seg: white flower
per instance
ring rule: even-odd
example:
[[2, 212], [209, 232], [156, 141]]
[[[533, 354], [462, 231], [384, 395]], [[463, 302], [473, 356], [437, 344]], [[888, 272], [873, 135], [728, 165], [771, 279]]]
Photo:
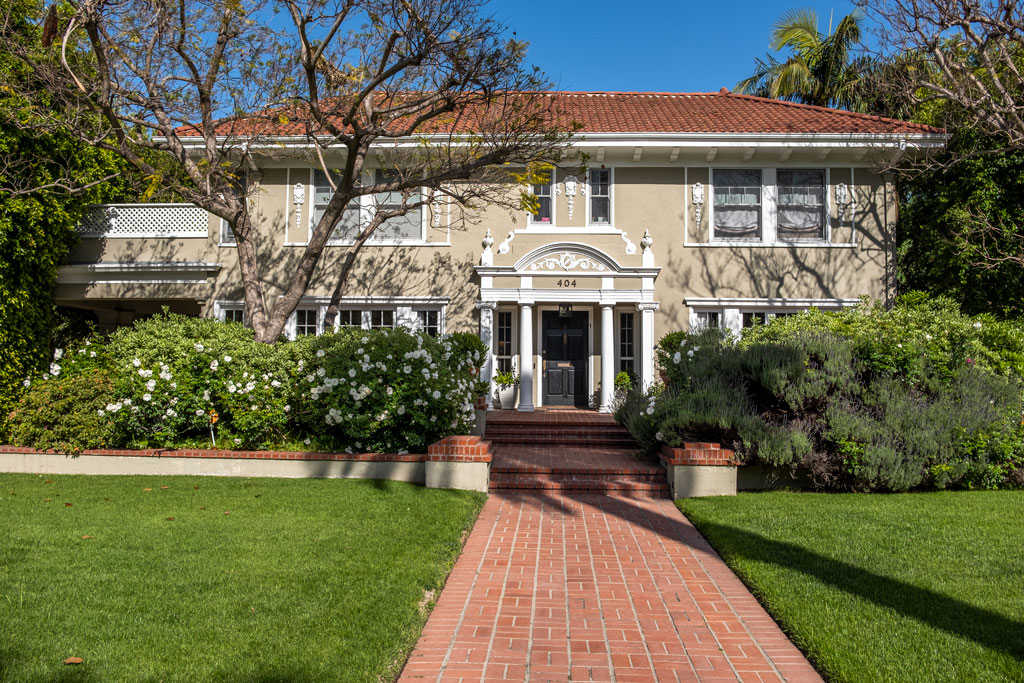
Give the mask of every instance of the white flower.
[[60, 348], [56, 348], [54, 354], [54, 359], [55, 361], [59, 360], [63, 357], [64, 351]]
[[406, 411], [405, 407], [400, 405], [397, 409], [396, 411], [398, 415], [403, 415]]
[[369, 340], [370, 339], [366, 336], [365, 336], [361, 338], [361, 342], [363, 343], [367, 343]]
[[22, 384], [23, 384], [23, 387], [27, 387], [26, 388], [31, 386], [31, 382], [29, 379], [25, 379]]
[[386, 394], [389, 396], [393, 395], [394, 391], [392, 387], [391, 388], [390, 386], [386, 388]]
[[89, 353], [90, 358], [95, 358], [97, 354], [96, 353], [95, 351], [90, 351], [90, 355]]
[[259, 408], [258, 407], [256, 404], [252, 404], [250, 408], [252, 412], [253, 411], [255, 411]]
[[202, 409], [198, 409], [195, 411], [195, 415], [198, 416], [202, 416], [204, 415], [204, 411]]
[[167, 417], [172, 417], [176, 416], [176, 414], [174, 410], [170, 408], [168, 408], [165, 413]]
[[270, 384], [272, 387], [277, 388], [281, 386], [280, 382], [276, 380], [272, 380]]
[[212, 371], [216, 371], [219, 366], [219, 364], [217, 360], [216, 359], [211, 362], [209, 366]]
[[51, 363], [49, 368], [50, 374], [54, 376], [58, 376], [61, 370], [61, 366], [56, 363]]
[[210, 399], [210, 395], [208, 390], [205, 390], [202, 396], [203, 400], [208, 402]]
[[132, 361], [132, 365], [137, 368], [141, 366], [141, 361], [137, 358]]
[[649, 406], [646, 410], [647, 415], [653, 415], [654, 411], [654, 408]]
[[357, 373], [355, 369], [351, 368], [348, 372], [348, 376], [351, 378], [355, 377]]
[[132, 403], [131, 399], [130, 398], [126, 398], [122, 401], [124, 405], [131, 405]]
[[412, 369], [410, 365], [405, 365], [403, 368], [403, 373], [407, 374], [411, 373], [411, 369]]
[[152, 400], [152, 397], [150, 393], [144, 393], [142, 397], [143, 401], [148, 402]]
[[306, 445], [310, 445], [311, 441], [310, 438], [306, 437], [308, 438], [304, 439], [304, 444]]
[[690, 359], [691, 358], [694, 356], [694, 351], [693, 349], [689, 349], [691, 350], [687, 351], [687, 355]]
[[677, 351], [677, 352], [674, 353], [673, 358], [673, 362], [677, 364], [681, 362], [681, 353]]
[[431, 416], [430, 421], [432, 422], [436, 422], [437, 418], [436, 416]]
[[319, 357], [324, 357], [325, 355], [325, 351], [322, 349], [321, 349], [316, 352], [316, 356]]
[[148, 380], [146, 384], [146, 388], [150, 391], [151, 391], [155, 390], [156, 382], [155, 380], [151, 379], [149, 380]]
[[981, 329], [982, 325], [980, 321], [977, 321], [973, 323], [973, 327], [976, 329]]
[[117, 412], [123, 406], [119, 403], [113, 403], [105, 405], [106, 410], [110, 412]]
[[139, 376], [145, 378], [151, 377], [153, 373], [152, 370], [140, 369], [138, 372]]
[[283, 408], [283, 411], [286, 413], [290, 412], [291, 408], [291, 406], [286, 404]]
[[655, 435], [656, 440], [660, 442], [664, 440], [664, 438], [662, 432], [658, 431]]
[[202, 352], [206, 349], [202, 343], [196, 343], [195, 342], [194, 347], [197, 352]]
[[902, 344], [900, 343], [898, 343], [897, 346], [897, 348], [902, 348]]
[[432, 393], [432, 397], [436, 400], [438, 399], [442, 396], [441, 395], [440, 391], [436, 390]]
[[241, 439], [235, 437], [234, 442], [236, 445], [240, 445], [241, 443]]
[[98, 415], [98, 416], [103, 417], [105, 416], [105, 414], [104, 410], [100, 409], [97, 411]]
[[232, 361], [232, 357], [229, 355], [225, 355], [224, 358], [224, 362], [229, 363]]
[[926, 340], [931, 340], [932, 338], [933, 337], [929, 334], [926, 334], [925, 336]]

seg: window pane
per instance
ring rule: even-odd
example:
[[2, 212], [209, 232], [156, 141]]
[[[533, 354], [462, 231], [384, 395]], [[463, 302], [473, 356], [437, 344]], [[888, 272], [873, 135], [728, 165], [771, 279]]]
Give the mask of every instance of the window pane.
[[231, 245], [236, 244], [236, 240], [228, 222], [222, 219], [221, 222], [221, 226], [220, 243], [224, 245]]
[[431, 336], [435, 337], [439, 335], [439, 312], [435, 310], [420, 310], [416, 312], [419, 324], [419, 329]]
[[298, 309], [296, 312], [296, 336], [311, 336], [318, 334], [318, 317], [319, 311], [316, 309]]
[[338, 324], [342, 327], [362, 327], [362, 311], [351, 309], [341, 309], [338, 313]]
[[826, 208], [824, 180], [825, 175], [823, 170], [780, 170], [777, 177], [778, 183], [778, 236], [782, 239], [809, 239], [820, 240], [825, 238], [825, 214]]
[[635, 330], [634, 325], [635, 318], [633, 313], [620, 313], [620, 359], [633, 359], [634, 355]]
[[505, 369], [499, 371], [508, 371], [511, 367], [512, 345], [512, 311], [499, 311], [497, 314], [496, 355], [498, 359], [499, 368], [504, 367]]
[[[406, 214], [387, 219], [385, 223], [378, 227], [374, 235], [370, 238], [370, 242], [410, 240], [422, 240], [422, 206], [408, 211]], [[376, 193], [375, 200], [378, 208], [384, 210], [401, 210], [403, 199], [402, 191]], [[400, 176], [395, 171], [387, 169], [376, 169], [376, 182], [380, 184], [398, 181]], [[420, 190], [411, 190], [406, 204], [411, 204], [421, 200]]]
[[390, 328], [394, 326], [394, 310], [378, 310], [380, 309], [371, 311], [371, 328]]
[[228, 308], [222, 310], [223, 321], [239, 322], [244, 324], [245, 320], [244, 309], [238, 308]]
[[610, 224], [610, 199], [606, 197], [591, 197], [591, 223]]
[[763, 312], [745, 312], [742, 316], [742, 325], [744, 328], [753, 326], [754, 325], [764, 325], [767, 321], [767, 314]]
[[714, 174], [714, 233], [716, 239], [759, 239], [761, 234], [761, 171], [757, 170], [715, 169]]
[[720, 312], [716, 311], [700, 311], [696, 313], [697, 321], [697, 327], [700, 329], [716, 329], [720, 327]]

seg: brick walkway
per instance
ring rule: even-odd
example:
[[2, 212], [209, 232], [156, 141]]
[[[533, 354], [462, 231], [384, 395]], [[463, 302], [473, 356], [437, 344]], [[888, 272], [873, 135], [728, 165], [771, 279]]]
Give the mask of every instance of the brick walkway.
[[590, 495], [565, 496], [492, 492], [399, 681], [677, 681], [821, 681], [820, 677], [671, 501]]

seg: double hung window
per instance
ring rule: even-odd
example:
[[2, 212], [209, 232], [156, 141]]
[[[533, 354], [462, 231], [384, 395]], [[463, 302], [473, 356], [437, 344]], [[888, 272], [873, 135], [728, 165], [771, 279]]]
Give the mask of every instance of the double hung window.
[[375, 309], [370, 311], [370, 329], [390, 328], [394, 328], [395, 311], [391, 309]]
[[338, 311], [337, 322], [338, 327], [362, 328], [362, 311], [357, 309], [341, 309]]
[[777, 220], [777, 237], [781, 240], [823, 240], [826, 236], [825, 174], [823, 170], [781, 170], [777, 170], [778, 205]]
[[220, 311], [220, 319], [225, 322], [236, 322], [244, 324], [246, 323], [244, 307], [240, 306], [223, 306], [222, 304]]
[[[361, 221], [360, 214], [360, 203], [358, 197], [352, 199], [346, 207], [341, 218], [331, 236], [330, 241], [337, 242], [353, 242], [359, 234]], [[323, 216], [334, 194], [333, 190], [326, 174], [320, 170], [315, 170], [314, 175], [314, 190], [311, 231], [316, 227]], [[332, 178], [336, 185], [339, 179], [335, 174]]]
[[437, 337], [440, 333], [440, 314], [438, 310], [416, 310], [418, 329], [433, 337]]
[[713, 329], [717, 329], [721, 327], [721, 315], [720, 311], [696, 311], [696, 327], [702, 330]]
[[761, 170], [727, 169], [714, 169], [714, 239], [719, 240], [760, 240], [762, 235], [762, 212], [761, 208], [762, 184]]
[[530, 218], [530, 222], [534, 224], [551, 224], [553, 218], [552, 207], [552, 199], [553, 171], [548, 171], [543, 174], [543, 181], [532, 185], [532, 190], [537, 202], [536, 206], [537, 210], [535, 214], [531, 213]]
[[611, 169], [592, 169], [589, 173], [590, 211], [589, 220], [590, 224], [605, 225], [611, 225]]
[[[406, 210], [404, 214], [389, 218], [377, 228], [370, 240], [374, 242], [407, 241], [421, 241], [423, 237], [422, 206]], [[419, 190], [411, 190], [405, 199], [402, 191], [383, 192], [375, 194], [375, 202], [378, 211], [397, 211], [421, 201], [421, 194]], [[388, 184], [398, 182], [402, 179], [396, 171], [385, 169], [376, 169], [376, 184]]]

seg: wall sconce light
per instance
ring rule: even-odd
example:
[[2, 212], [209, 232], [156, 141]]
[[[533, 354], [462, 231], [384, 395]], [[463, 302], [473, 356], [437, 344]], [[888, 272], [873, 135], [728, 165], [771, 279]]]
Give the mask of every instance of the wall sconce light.
[[566, 318], [571, 317], [572, 313], [572, 305], [568, 303], [559, 304], [558, 311], [560, 318]]

